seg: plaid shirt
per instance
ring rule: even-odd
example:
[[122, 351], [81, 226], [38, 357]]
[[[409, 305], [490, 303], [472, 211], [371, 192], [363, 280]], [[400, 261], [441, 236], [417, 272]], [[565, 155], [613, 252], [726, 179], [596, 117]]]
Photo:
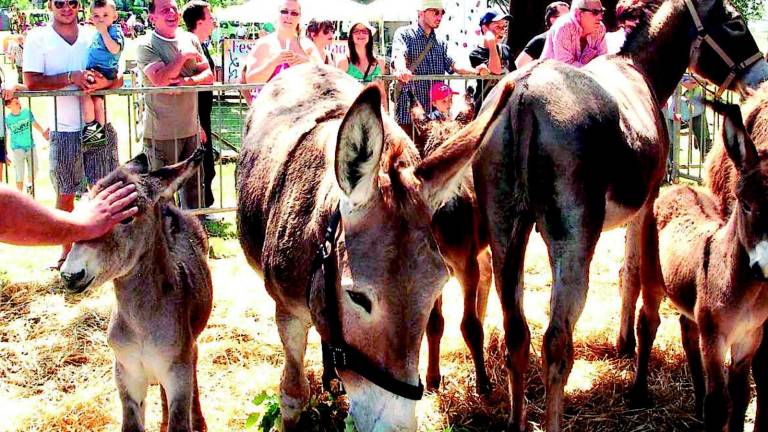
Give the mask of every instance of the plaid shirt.
[[[437, 39], [433, 30], [428, 37], [417, 23], [397, 29], [394, 36], [392, 50], [393, 58], [405, 57], [407, 66], [414, 75], [430, 75], [448, 73], [454, 73], [454, 61], [448, 54], [446, 41]], [[402, 87], [402, 91], [396, 105], [396, 121], [401, 124], [411, 124], [408, 99], [405, 90], [411, 90], [427, 112], [432, 108], [429, 93], [434, 81], [412, 81]], [[433, 41], [431, 49], [426, 55], [421, 63], [413, 70], [411, 66], [424, 50], [430, 40]]]

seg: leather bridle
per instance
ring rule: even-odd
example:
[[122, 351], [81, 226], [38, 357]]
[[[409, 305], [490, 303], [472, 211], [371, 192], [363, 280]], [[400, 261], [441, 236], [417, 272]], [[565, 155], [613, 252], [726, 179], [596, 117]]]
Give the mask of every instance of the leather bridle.
[[691, 56], [694, 64], [698, 62], [699, 55], [702, 42], [707, 43], [727, 65], [729, 69], [729, 73], [724, 81], [718, 88], [715, 97], [719, 98], [737, 75], [745, 70], [755, 63], [762, 59], [762, 53], [758, 51], [747, 59], [740, 62], [736, 63], [707, 32], [692, 0], [685, 0], [686, 5], [691, 15], [697, 30], [697, 36], [691, 48]]
[[326, 228], [323, 240], [312, 263], [310, 284], [307, 290], [307, 300], [309, 304], [310, 291], [316, 272], [321, 270], [323, 274], [324, 306], [320, 312], [326, 323], [330, 340], [323, 340], [323, 344], [331, 351], [328, 358], [330, 365], [323, 365], [340, 370], [351, 370], [376, 385], [394, 394], [410, 400], [419, 400], [423, 397], [424, 387], [420, 379], [418, 385], [414, 385], [396, 378], [390, 372], [376, 364], [363, 353], [345, 342], [343, 334], [343, 326], [339, 312], [339, 300], [337, 296], [337, 259], [335, 251], [336, 237], [341, 220], [341, 212], [338, 204]]

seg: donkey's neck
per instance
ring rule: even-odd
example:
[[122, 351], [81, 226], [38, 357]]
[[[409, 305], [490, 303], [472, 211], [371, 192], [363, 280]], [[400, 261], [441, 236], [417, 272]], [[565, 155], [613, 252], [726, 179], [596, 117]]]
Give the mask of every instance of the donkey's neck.
[[638, 33], [632, 35], [621, 55], [629, 57], [637, 69], [645, 76], [660, 102], [665, 101], [674, 91], [690, 62], [690, 51], [695, 38], [695, 27], [691, 16], [683, 0], [670, 0], [663, 1], [648, 23], [642, 24], [643, 28], [637, 29]]
[[721, 279], [724, 286], [728, 286], [732, 290], [745, 286], [744, 282], [751, 279], [749, 267], [749, 261], [746, 251], [740, 241], [738, 235], [737, 214], [733, 212], [724, 226], [717, 231], [712, 241], [709, 269], [708, 273], [710, 278], [717, 278]]

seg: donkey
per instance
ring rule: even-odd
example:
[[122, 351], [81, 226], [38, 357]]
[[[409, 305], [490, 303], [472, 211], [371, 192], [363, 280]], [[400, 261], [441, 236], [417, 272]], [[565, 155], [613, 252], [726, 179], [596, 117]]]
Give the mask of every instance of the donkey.
[[[248, 114], [238, 172], [238, 224], [240, 241], [250, 265], [263, 277], [266, 290], [276, 302], [276, 321], [286, 355], [280, 386], [283, 430], [298, 430], [300, 415], [310, 395], [303, 364], [308, 330], [314, 324], [324, 342], [331, 346], [332, 358], [350, 400], [350, 414], [359, 430], [415, 430], [415, 403], [424, 391], [418, 376], [419, 349], [430, 311], [449, 275], [430, 228], [433, 213], [455, 194], [460, 181], [466, 174], [484, 128], [496, 112], [492, 110], [423, 160], [409, 138], [390, 118], [382, 116], [380, 90], [375, 84], [365, 88], [338, 69], [308, 64], [290, 68], [265, 86]], [[507, 91], [498, 100], [506, 100]]]
[[[464, 312], [460, 330], [469, 349], [475, 366], [477, 391], [481, 396], [490, 394], [491, 387], [484, 363], [484, 337], [483, 326], [492, 274], [490, 254], [488, 250], [487, 229], [481, 221], [470, 173], [462, 181], [458, 194], [433, 215], [431, 227], [441, 252], [454, 276], [460, 281], [464, 295]], [[411, 117], [414, 128], [414, 142], [422, 158], [427, 157], [474, 119], [474, 104], [470, 98], [466, 108], [457, 115], [456, 120], [444, 121], [429, 121], [423, 108], [409, 90], [411, 102]], [[441, 377], [439, 365], [440, 355], [440, 342], [444, 329], [444, 321], [442, 313], [442, 295], [437, 299], [427, 325], [428, 352], [427, 389], [439, 388]]]
[[[705, 184], [718, 202], [722, 218], [728, 218], [733, 210], [736, 199], [736, 180], [738, 172], [725, 151], [725, 147], [718, 142], [708, 154], [705, 163]], [[756, 147], [761, 155], [768, 150], [768, 83], [763, 83], [757, 91], [746, 100], [742, 109], [746, 114], [744, 125]], [[768, 372], [764, 366], [768, 361], [768, 337], [765, 325], [763, 340], [752, 362], [752, 370], [757, 396], [757, 408], [755, 418], [755, 430], [768, 430], [768, 376]]]
[[[727, 221], [722, 219], [717, 204], [707, 192], [689, 187], [675, 187], [667, 190], [657, 199], [654, 210], [659, 236], [659, 246], [665, 293], [681, 313], [680, 322], [683, 343], [693, 378], [697, 412], [703, 411], [706, 431], [742, 431], [750, 397], [749, 372], [752, 360], [762, 340], [763, 324], [768, 316], [768, 258], [761, 251], [768, 236], [768, 222], [765, 217], [768, 207], [768, 152], [758, 152], [744, 127], [738, 105], [717, 104], [716, 109], [724, 114], [724, 147], [735, 168], [735, 206]], [[648, 369], [637, 369], [636, 383], [641, 386], [633, 390], [645, 392]], [[731, 354], [727, 383], [723, 371], [728, 349]], [[641, 344], [653, 344], [653, 337], [640, 339]], [[657, 288], [643, 285], [643, 290]], [[655, 327], [649, 334], [655, 335]], [[640, 347], [642, 351], [651, 347]]]
[[99, 239], [75, 243], [61, 269], [61, 275], [69, 291], [80, 292], [113, 280], [117, 303], [109, 323], [108, 342], [115, 354], [114, 373], [123, 410], [122, 432], [145, 431], [145, 400], [148, 384], [159, 382], [163, 413], [161, 431], [203, 431], [207, 429], [201, 410], [197, 381], [197, 338], [205, 327], [212, 308], [212, 286], [210, 272], [206, 262], [208, 249], [206, 234], [196, 217], [184, 213], [173, 205], [173, 195], [184, 182], [196, 173], [203, 157], [203, 149], [198, 149], [188, 160], [149, 173], [148, 159], [142, 154], [120, 167], [98, 182], [91, 194], [95, 194], [117, 181], [135, 184], [138, 195], [136, 202], [139, 212]]
[[[538, 61], [507, 76], [501, 83], [514, 81], [514, 90], [503, 110], [504, 115], [494, 120], [473, 163], [474, 183], [479, 207], [488, 227], [495, 281], [504, 312], [508, 375], [511, 399], [510, 430], [526, 430], [524, 387], [531, 337], [523, 309], [523, 270], [525, 251], [532, 226], [536, 224], [548, 248], [553, 278], [549, 325], [545, 333], [542, 350], [546, 399], [545, 428], [549, 431], [560, 431], [563, 411], [564, 388], [574, 362], [573, 329], [583, 309], [588, 289], [589, 265], [602, 230], [629, 223], [623, 277], [624, 304], [634, 322], [634, 306], [642, 283], [659, 287], [661, 283], [652, 206], [662, 180], [669, 145], [658, 101], [667, 99], [689, 65], [697, 73], [726, 88], [740, 89], [755, 85], [768, 76], [768, 67], [737, 11], [722, 0], [649, 0], [632, 4], [642, 19], [618, 55], [599, 57], [580, 69], [554, 61]], [[646, 299], [639, 325], [641, 337], [647, 337], [650, 322], [659, 321], [653, 305], [661, 296]], [[634, 350], [634, 334], [621, 333], [619, 347]], [[502, 89], [493, 89], [487, 103], [494, 103]], [[717, 43], [719, 50], [698, 43], [707, 34], [706, 43]], [[648, 352], [638, 357], [647, 362]], [[717, 52], [730, 56], [724, 61]]]

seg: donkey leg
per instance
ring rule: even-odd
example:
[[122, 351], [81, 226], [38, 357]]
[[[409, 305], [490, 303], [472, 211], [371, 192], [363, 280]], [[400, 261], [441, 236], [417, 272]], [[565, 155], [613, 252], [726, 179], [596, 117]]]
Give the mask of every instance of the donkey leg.
[[192, 368], [193, 376], [192, 413], [191, 411], [192, 419], [192, 427], [195, 432], [207, 432], [207, 425], [204, 418], [201, 407], [197, 376], [197, 370], [198, 350], [196, 342], [193, 348], [193, 355]]
[[276, 313], [276, 322], [285, 354], [285, 363], [280, 383], [281, 395], [280, 405], [283, 425], [282, 431], [297, 430], [297, 428], [301, 413], [309, 398], [310, 392], [309, 383], [304, 370], [304, 357], [306, 349], [308, 332], [310, 324], [283, 310], [278, 305]]
[[688, 362], [695, 396], [695, 413], [697, 417], [702, 418], [703, 401], [704, 397], [704, 380], [703, 369], [699, 344], [699, 334], [698, 327], [695, 322], [682, 315], [680, 317], [681, 338]]
[[756, 395], [756, 410], [754, 432], [768, 432], [768, 338], [768, 333], [766, 330], [767, 323], [763, 328], [763, 336], [759, 347], [752, 361], [752, 372], [755, 383]]
[[619, 332], [617, 337], [616, 348], [619, 357], [630, 358], [635, 356], [636, 342], [634, 330], [636, 306], [641, 289], [640, 280], [640, 261], [641, 221], [642, 215], [638, 214], [628, 225], [626, 230], [624, 263], [619, 275], [619, 288], [622, 301]]
[[160, 391], [162, 414], [160, 432], [168, 432], [168, 403], [167, 396], [164, 389], [162, 385], [159, 385], [158, 387]]
[[480, 276], [477, 288], [477, 299], [476, 306], [478, 318], [481, 324], [484, 323], [485, 319], [489, 294], [493, 276], [493, 272], [490, 249], [486, 248], [477, 255], [477, 262], [479, 266]]
[[642, 209], [640, 214], [641, 220], [641, 251], [640, 273], [643, 303], [638, 317], [637, 326], [638, 350], [636, 365], [635, 380], [629, 394], [630, 405], [639, 406], [649, 404], [648, 389], [648, 373], [651, 351], [660, 322], [659, 309], [664, 296], [664, 284], [658, 254], [658, 233], [651, 206], [654, 200], [649, 198], [649, 204]]
[[492, 256], [496, 287], [502, 306], [504, 318], [505, 341], [507, 350], [505, 357], [505, 365], [507, 369], [509, 393], [511, 400], [511, 412], [508, 424], [508, 430], [518, 432], [527, 430], [526, 410], [524, 392], [530, 345], [530, 333], [523, 309], [523, 293], [524, 285], [523, 276], [525, 251], [533, 224], [528, 215], [521, 214], [509, 224], [509, 241], [492, 242]]
[[428, 366], [426, 379], [428, 389], [433, 391], [439, 388], [441, 380], [440, 365], [439, 367], [440, 357], [440, 345], [444, 330], [444, 318], [442, 314], [442, 294], [436, 300], [428, 321], [427, 327], [428, 353]]
[[696, 317], [700, 328], [700, 344], [705, 372], [706, 390], [703, 408], [705, 428], [706, 432], [720, 432], [724, 431], [731, 413], [731, 402], [727, 393], [724, 370], [725, 356], [727, 349], [724, 339], [720, 334], [719, 329], [710, 312], [697, 313]]
[[745, 415], [750, 401], [751, 391], [749, 380], [749, 373], [755, 353], [757, 352], [762, 340], [762, 328], [757, 332], [742, 339], [731, 347], [731, 353], [732, 359], [729, 367], [728, 380], [728, 393], [732, 403], [732, 411], [729, 423], [729, 432], [742, 432], [744, 428]]
[[168, 432], [188, 432], [192, 431], [192, 409], [194, 377], [194, 367], [191, 361], [191, 353], [184, 358], [180, 358], [170, 365], [166, 376], [160, 381], [165, 390], [168, 402]]
[[136, 367], [128, 367], [116, 359], [114, 367], [114, 374], [122, 407], [122, 432], [141, 432], [145, 431], [145, 401], [147, 392], [148, 382], [147, 378], [143, 371]]
[[490, 381], [487, 375], [484, 362], [484, 336], [483, 327], [477, 312], [477, 292], [480, 275], [480, 270], [477, 259], [477, 254], [474, 250], [467, 256], [462, 268], [456, 272], [461, 282], [464, 293], [464, 308], [461, 329], [465, 342], [469, 349], [475, 366], [477, 391], [480, 395], [488, 395], [490, 391]]

